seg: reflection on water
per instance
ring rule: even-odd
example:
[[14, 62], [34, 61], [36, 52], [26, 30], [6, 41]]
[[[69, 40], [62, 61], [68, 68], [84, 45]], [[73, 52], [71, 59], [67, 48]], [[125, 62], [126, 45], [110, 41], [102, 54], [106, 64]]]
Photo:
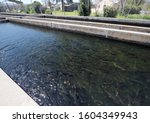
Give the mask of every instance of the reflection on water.
[[56, 31], [49, 31], [45, 29], [24, 26], [8, 23], [0, 24], [0, 67], [40, 105], [150, 105], [150, 49], [146, 47], [127, 44], [115, 41], [111, 41], [104, 39], [93, 37]]

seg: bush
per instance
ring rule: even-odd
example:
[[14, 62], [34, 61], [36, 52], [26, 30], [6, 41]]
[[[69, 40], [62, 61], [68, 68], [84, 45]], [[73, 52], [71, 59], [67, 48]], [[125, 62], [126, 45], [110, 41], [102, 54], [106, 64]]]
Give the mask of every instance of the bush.
[[46, 9], [46, 7], [42, 6], [41, 5], [40, 10], [42, 14], [45, 13]]
[[40, 2], [34, 1], [32, 4], [32, 6], [35, 12], [37, 13], [41, 13], [41, 9], [40, 11], [41, 6], [42, 6]]
[[46, 9], [45, 14], [52, 14], [52, 11], [50, 9]]
[[33, 14], [36, 13], [34, 9], [31, 4], [30, 4], [26, 6], [25, 9], [25, 13], [29, 14]]
[[30, 9], [28, 13], [29, 14], [35, 14], [37, 12], [33, 9]]
[[35, 1], [31, 4], [29, 4], [25, 6], [25, 12], [30, 14], [37, 13], [44, 13], [45, 11], [44, 6], [43, 8], [40, 2]]
[[142, 7], [136, 6], [132, 6], [132, 7], [127, 5], [126, 7], [125, 5], [124, 13], [125, 15], [130, 14], [140, 14], [141, 8]]
[[117, 15], [117, 9], [113, 7], [105, 7], [104, 10], [104, 17], [116, 17]]

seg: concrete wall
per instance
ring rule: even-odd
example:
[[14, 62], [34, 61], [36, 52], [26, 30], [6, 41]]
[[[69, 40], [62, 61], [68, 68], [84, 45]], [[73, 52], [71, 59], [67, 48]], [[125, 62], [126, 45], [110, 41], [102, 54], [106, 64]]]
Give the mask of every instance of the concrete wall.
[[38, 26], [46, 28], [61, 30], [63, 30], [71, 32], [84, 33], [84, 34], [100, 36], [101, 37], [113, 39], [118, 39], [116, 40], [127, 42], [139, 44], [150, 46], [150, 34], [148, 33], [137, 32], [124, 30], [113, 29], [107, 28], [97, 27], [82, 25], [73, 24], [63, 23], [56, 22], [44, 21], [32, 19], [28, 19], [12, 18], [8, 18], [10, 22], [13, 22], [26, 24], [31, 25]]
[[1, 21], [0, 19], [0, 23], [7, 22], [8, 22], [8, 20], [2, 19]]
[[0, 17], [0, 23], [5, 22], [9, 21], [8, 20], [7, 21], [5, 17]]
[[29, 17], [23, 17], [26, 19], [32, 19], [44, 21], [56, 22], [63, 23], [73, 24], [82, 25], [97, 27], [109, 28], [123, 30], [133, 31], [140, 32], [150, 33], [150, 28], [146, 27], [132, 26], [128, 25], [114, 24], [107, 23], [93, 22], [81, 21], [73, 20], [59, 19], [49, 18], [45, 18]]
[[[121, 41], [139, 44], [150, 46], [150, 28], [146, 27], [142, 27], [148, 24], [150, 27], [150, 21], [144, 20], [123, 20], [111, 18], [107, 18], [107, 21], [106, 20], [106, 18], [102, 18], [84, 17], [76, 17], [60, 16], [40, 15], [17, 14], [4, 13], [1, 15], [5, 16], [3, 15], [7, 16], [7, 19], [11, 22], [21, 23], [36, 26], [38, 26], [51, 29], [63, 30], [71, 32], [82, 33], [90, 35], [95, 35], [101, 37], [112, 39], [115, 39]], [[112, 24], [113, 22], [118, 23], [116, 22], [122, 23], [122, 20], [124, 24], [130, 23], [130, 25], [118, 24]], [[104, 20], [106, 22], [110, 22], [112, 23], [100, 23], [98, 22], [102, 21]], [[141, 25], [139, 26], [135, 26], [136, 25]], [[134, 26], [130, 26], [133, 24]], [[58, 19], [57, 20], [57, 21], [54, 20]]]
[[75, 20], [83, 21], [98, 22], [108, 23], [119, 24], [131, 25], [135, 26], [150, 27], [150, 22], [149, 20], [131, 19], [122, 19], [112, 18], [96, 17], [90, 17], [74, 16], [57, 16], [53, 15], [41, 14], [37, 15], [39, 14], [26, 14], [10, 13], [4, 13], [4, 12], [2, 13], [1, 11], [0, 15], [11, 16], [25, 17], [26, 16], [36, 17], [43, 18], [51, 18], [60, 19]]

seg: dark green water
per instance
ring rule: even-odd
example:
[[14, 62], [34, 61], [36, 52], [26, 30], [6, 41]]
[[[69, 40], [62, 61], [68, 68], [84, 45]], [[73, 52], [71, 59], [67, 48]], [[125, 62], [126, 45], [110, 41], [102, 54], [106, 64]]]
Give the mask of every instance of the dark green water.
[[123, 43], [89, 36], [56, 31], [49, 31], [45, 29], [7, 23], [0, 23], [0, 67], [40, 105], [114, 105], [150, 105], [150, 48], [146, 47]]

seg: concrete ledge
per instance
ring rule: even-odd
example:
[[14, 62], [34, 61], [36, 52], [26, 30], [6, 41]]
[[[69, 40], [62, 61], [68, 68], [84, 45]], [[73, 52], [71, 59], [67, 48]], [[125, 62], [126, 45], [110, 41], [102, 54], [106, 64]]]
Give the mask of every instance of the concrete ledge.
[[0, 69], [0, 106], [38, 106], [38, 104], [30, 97], [17, 85], [14, 81], [7, 76], [8, 75], [1, 70], [3, 69]]
[[60, 19], [75, 20], [83, 21], [98, 22], [106, 23], [121, 24], [128, 25], [139, 26], [150, 27], [150, 22], [149, 20], [137, 19], [122, 19], [112, 18], [98, 17], [80, 16], [58, 16], [54, 15], [42, 14], [25, 14], [15, 13], [11, 13], [1, 12], [0, 15], [11, 16], [19, 16], [17, 17], [22, 16], [20, 17], [25, 16], [23, 17], [28, 16], [34, 17], [45, 18], [49, 18]]
[[149, 33], [145, 33], [132, 31], [121, 30], [108, 28], [97, 27], [82, 25], [73, 24], [63, 23], [54, 22], [44, 21], [32, 19], [27, 19], [13, 18], [9, 18], [7, 19], [11, 22], [21, 23], [31, 25], [38, 26], [46, 28], [57, 29], [62, 30], [75, 32], [79, 33], [83, 33], [91, 35], [94, 35], [107, 38], [120, 40], [121, 41], [128, 42], [132, 43], [145, 45], [150, 46], [150, 35]]
[[9, 21], [5, 19], [0, 19], [0, 23], [7, 22]]
[[100, 17], [95, 17], [85, 16], [87, 17], [83, 16], [63, 16], [47, 15], [43, 15], [43, 17], [48, 18], [64, 19], [75, 20], [84, 21], [97, 22], [108, 23], [119, 24], [130, 25], [137, 26], [141, 26], [150, 27], [150, 22], [149, 20], [139, 19], [120, 19], [116, 18]]
[[26, 16], [28, 17], [22, 17], [25, 19], [32, 19], [44, 21], [56, 22], [63, 23], [76, 24], [81, 25], [92, 26], [105, 28], [109, 28], [123, 30], [134, 31], [139, 32], [143, 32], [150, 33], [150, 28], [145, 27], [133, 26], [128, 25], [114, 24], [107, 23], [93, 22], [82, 21], [72, 20], [59, 19], [49, 18], [44, 18], [30, 17]]

